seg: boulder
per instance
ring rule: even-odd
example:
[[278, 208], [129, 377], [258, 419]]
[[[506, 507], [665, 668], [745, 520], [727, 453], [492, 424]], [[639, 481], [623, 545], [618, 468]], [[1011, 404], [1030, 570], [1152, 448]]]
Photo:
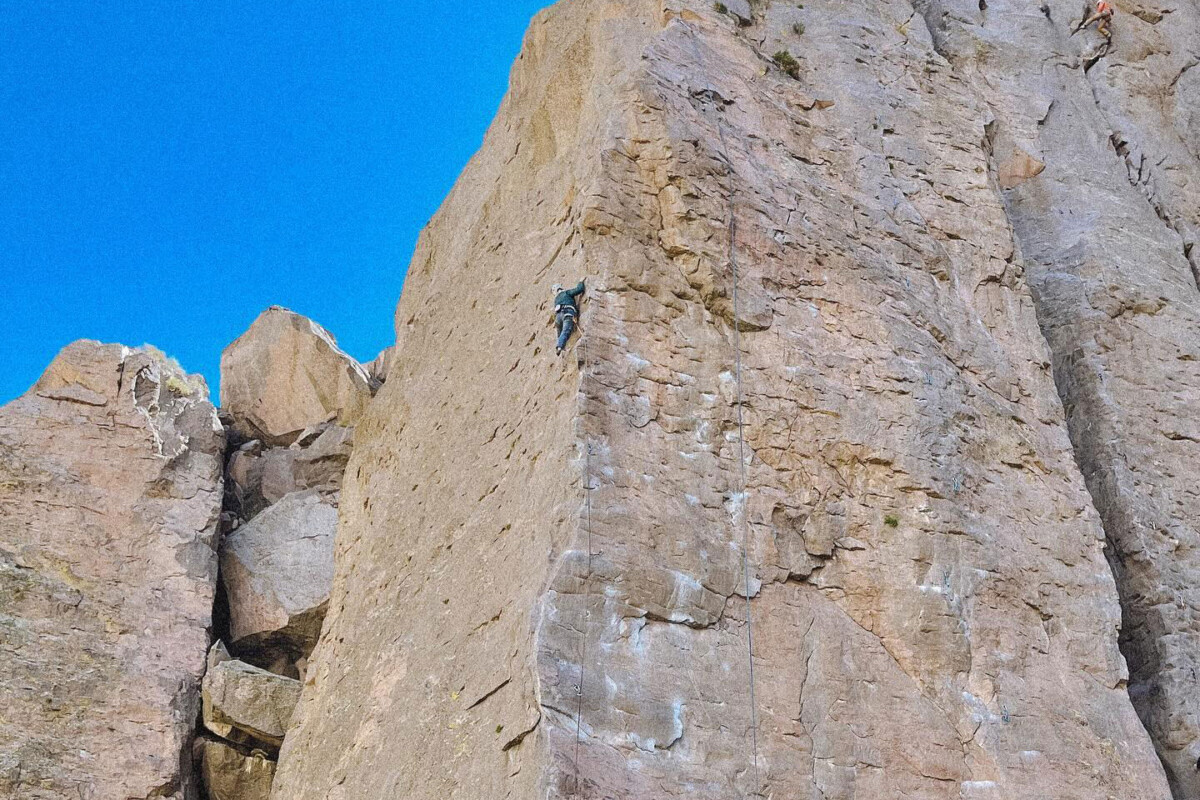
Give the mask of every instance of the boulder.
[[276, 764], [261, 751], [252, 751], [248, 754], [235, 747], [223, 742], [206, 739], [200, 743], [199, 754], [202, 778], [209, 800], [269, 800]]
[[263, 448], [258, 440], [247, 442], [230, 456], [227, 474], [227, 490], [231, 507], [242, 520], [249, 520], [290, 493], [311, 488], [320, 490], [334, 505], [353, 446], [353, 428], [327, 424], [306, 440], [303, 436], [289, 447]]
[[206, 673], [202, 688], [202, 716], [205, 728], [227, 740], [235, 730], [253, 739], [276, 748], [281, 745], [292, 713], [299, 699], [301, 687], [298, 681], [269, 672], [238, 660], [231, 659], [219, 662]]
[[28, 394], [0, 409], [0, 701], [0, 796], [33, 800], [72, 798], [183, 798], [190, 790], [180, 757], [190, 749], [209, 637], [217, 570], [215, 547], [220, 509], [224, 436], [202, 378], [190, 376], [158, 350], [82, 341], [66, 347]]
[[229, 608], [231, 645], [238, 654], [260, 660], [272, 654], [268, 651], [286, 651], [293, 660], [309, 654], [319, 634], [332, 584], [334, 541], [339, 513], [315, 489], [290, 494], [227, 536], [220, 549], [221, 572]]
[[221, 400], [223, 409], [232, 419], [235, 432], [242, 437], [261, 440], [268, 445], [286, 445], [291, 443], [307, 428], [331, 420], [351, 425], [361, 414], [372, 396], [368, 375], [359, 363], [340, 349], [332, 335], [313, 321], [281, 307], [273, 306], [258, 317], [248, 330], [224, 351], [221, 362]]
[[315, 488], [327, 493], [331, 493], [340, 490], [344, 473], [353, 449], [354, 430], [347, 427], [334, 425], [326, 428], [309, 446], [298, 451], [293, 462], [293, 481], [298, 489]]
[[736, 17], [738, 21], [741, 25], [750, 25], [753, 21], [753, 12], [749, 0], [724, 0], [724, 3], [729, 13]]

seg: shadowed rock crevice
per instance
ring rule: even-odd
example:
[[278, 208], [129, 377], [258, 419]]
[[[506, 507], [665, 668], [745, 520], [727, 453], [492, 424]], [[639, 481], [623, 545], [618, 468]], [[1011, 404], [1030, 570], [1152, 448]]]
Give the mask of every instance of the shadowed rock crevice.
[[[987, 37], [956, 12], [955, 2], [920, 2], [940, 51], [987, 99], [995, 121], [988, 126], [995, 161], [1016, 149], [1037, 154], [1045, 169], [1011, 185], [999, 180], [1005, 207], [1028, 272], [1042, 330], [1052, 351], [1056, 386], [1066, 411], [1075, 457], [1105, 529], [1108, 556], [1123, 606], [1120, 645], [1129, 665], [1129, 693], [1165, 765], [1176, 799], [1187, 800], [1200, 794], [1200, 745], [1194, 677], [1200, 650], [1200, 634], [1188, 610], [1195, 606], [1196, 543], [1200, 535], [1195, 484], [1183, 476], [1195, 471], [1196, 402], [1200, 389], [1195, 330], [1200, 321], [1195, 241], [1200, 225], [1200, 160], [1194, 147], [1196, 87], [1186, 86], [1200, 27], [1200, 12], [1182, 6], [1168, 27], [1119, 7], [1114, 49], [1098, 59], [1088, 53], [1094, 42], [1068, 39], [1057, 26], [1024, 25], [1005, 38]], [[1050, 21], [1068, 19], [1073, 10], [1053, 3]], [[977, 45], [987, 38], [989, 55], [981, 59]]]
[[226, 477], [219, 554], [220, 576], [213, 616], [216, 642], [210, 652], [203, 685], [202, 710], [193, 757], [207, 800], [268, 800], [277, 761], [328, 608], [333, 579], [333, 556], [343, 476], [355, 442], [352, 424], [364, 410], [371, 394], [383, 386], [394, 359], [389, 348], [366, 369], [338, 349], [332, 335], [311, 321], [279, 307], [271, 307], [227, 350], [222, 362], [222, 380], [229, 406], [221, 411], [230, 436], [224, 459]]

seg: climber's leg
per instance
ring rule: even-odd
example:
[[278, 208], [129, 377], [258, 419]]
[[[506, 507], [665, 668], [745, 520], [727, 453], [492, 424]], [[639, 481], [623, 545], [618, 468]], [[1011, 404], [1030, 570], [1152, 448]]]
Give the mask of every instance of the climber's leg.
[[556, 353], [559, 354], [564, 350], [572, 335], [576, 327], [575, 315], [571, 313], [564, 313], [560, 312], [556, 319], [556, 326], [559, 332], [556, 348]]

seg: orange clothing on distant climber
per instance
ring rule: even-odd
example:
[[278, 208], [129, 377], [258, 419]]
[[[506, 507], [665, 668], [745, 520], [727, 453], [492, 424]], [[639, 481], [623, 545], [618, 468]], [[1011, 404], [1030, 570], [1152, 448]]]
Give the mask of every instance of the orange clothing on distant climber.
[[1112, 34], [1110, 23], [1114, 15], [1114, 11], [1111, 5], [1105, 0], [1098, 0], [1096, 4], [1096, 10], [1083, 21], [1072, 34], [1073, 35], [1095, 23], [1097, 24], [1097, 31], [1107, 39], [1111, 40]]

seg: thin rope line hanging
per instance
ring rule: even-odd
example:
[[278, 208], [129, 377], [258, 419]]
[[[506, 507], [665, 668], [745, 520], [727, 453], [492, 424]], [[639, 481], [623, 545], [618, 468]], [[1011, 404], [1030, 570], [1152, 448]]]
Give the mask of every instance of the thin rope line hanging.
[[[742, 354], [739, 320], [739, 270], [736, 257], [736, 237], [735, 196], [731, 183], [729, 196], [728, 255], [732, 269], [733, 321], [735, 359], [737, 425], [738, 429], [739, 494], [742, 530], [742, 565], [748, 651], [748, 688], [751, 716], [751, 759], [754, 782], [754, 795], [760, 795], [761, 786], [758, 768], [758, 727], [755, 685], [753, 624], [750, 583], [748, 506], [743, 399]], [[732, 165], [729, 161], [723, 122], [718, 118], [718, 129], [726, 162], [732, 175]]]
[[[750, 758], [753, 781], [753, 796], [761, 797], [761, 784], [758, 765], [758, 726], [754, 665], [754, 646], [752, 608], [750, 593], [749, 535], [742, 364], [742, 349], [739, 323], [740, 301], [739, 285], [740, 279], [736, 248], [737, 239], [735, 174], [729, 152], [723, 118], [718, 114], [716, 121], [722, 155], [730, 178], [727, 215], [728, 257], [732, 274], [733, 333], [735, 356], [736, 403], [738, 431], [739, 497], [741, 510], [742, 536], [741, 550], [747, 636], [748, 690], [751, 718], [750, 739]], [[698, 62], [706, 76], [711, 74], [698, 42], [698, 35], [694, 27], [687, 25]]]
[[[758, 763], [758, 722], [755, 686], [753, 622], [750, 590], [749, 541], [743, 388], [741, 332], [738, 323], [740, 308], [740, 277], [736, 254], [736, 195], [733, 184], [734, 172], [730, 158], [723, 119], [717, 117], [717, 126], [723, 159], [729, 171], [730, 185], [728, 196], [728, 256], [732, 273], [733, 334], [735, 354], [736, 401], [738, 434], [739, 494], [742, 528], [741, 552], [747, 637], [748, 689], [751, 719], [749, 757], [753, 779], [752, 796], [762, 797]], [[587, 644], [591, 610], [588, 594], [592, 573], [593, 546], [592, 541], [592, 486], [591, 467], [592, 445], [590, 435], [585, 434], [585, 468], [584, 473], [587, 568], [583, 588], [585, 615], [580, 651], [580, 678], [577, 690], [576, 739], [574, 758], [574, 798], [580, 800], [580, 756], [583, 736], [582, 716], [586, 671]], [[581, 330], [582, 369], [581, 386], [585, 386], [590, 364], [587, 347], [587, 336]], [[698, 60], [706, 75], [710, 74], [705, 59], [696, 39], [696, 30], [688, 25]]]
[[[587, 644], [590, 625], [590, 599], [588, 591], [592, 575], [593, 548], [592, 543], [592, 474], [591, 467], [592, 445], [590, 434], [585, 430], [585, 464], [584, 475], [586, 540], [587, 544], [587, 567], [583, 585], [583, 595], [585, 607], [585, 616], [580, 645], [580, 677], [577, 692], [576, 739], [574, 758], [574, 785], [573, 796], [578, 799], [582, 797], [580, 790], [580, 755], [583, 735], [582, 726], [582, 716], [586, 669]], [[582, 356], [581, 390], [585, 388], [590, 362], [588, 355], [586, 334], [580, 325], [580, 345]], [[585, 410], [585, 426], [587, 415]]]

